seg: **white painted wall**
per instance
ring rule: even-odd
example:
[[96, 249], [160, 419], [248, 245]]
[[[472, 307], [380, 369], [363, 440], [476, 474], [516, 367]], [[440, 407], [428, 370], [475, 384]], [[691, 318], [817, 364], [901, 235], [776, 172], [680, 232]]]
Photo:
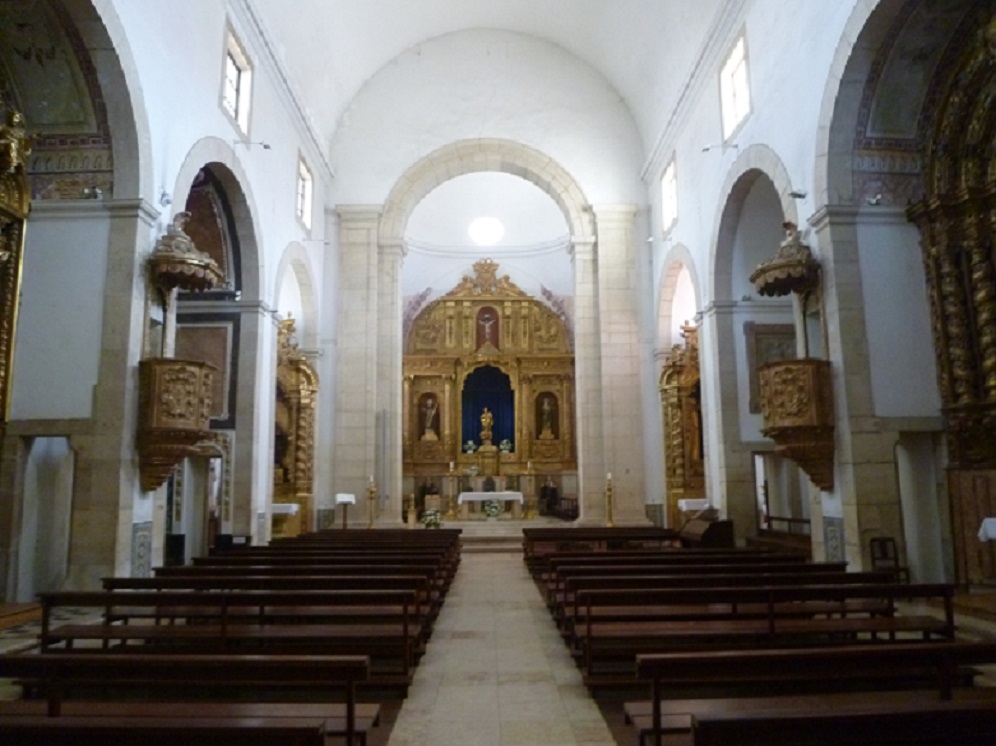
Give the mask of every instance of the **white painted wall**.
[[859, 224], [858, 231], [868, 345], [875, 410], [876, 415], [888, 417], [935, 417], [939, 415], [941, 403], [938, 391], [936, 365], [922, 258], [917, 228], [906, 221], [902, 210], [883, 209], [883, 217], [877, 219], [875, 208], [865, 208], [871, 214]]
[[11, 419], [61, 419], [84, 418], [91, 416], [93, 388], [97, 382], [109, 230], [108, 217], [101, 203], [87, 201], [83, 203], [34, 205], [27, 229], [13, 376]]

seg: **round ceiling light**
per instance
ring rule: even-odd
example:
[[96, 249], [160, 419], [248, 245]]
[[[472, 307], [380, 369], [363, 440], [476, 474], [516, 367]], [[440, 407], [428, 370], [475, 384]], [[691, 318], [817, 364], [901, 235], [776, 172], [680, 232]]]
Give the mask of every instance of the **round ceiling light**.
[[503, 238], [505, 230], [501, 221], [493, 217], [478, 217], [470, 223], [468, 230], [468, 235], [475, 244], [479, 246], [492, 246], [496, 244]]

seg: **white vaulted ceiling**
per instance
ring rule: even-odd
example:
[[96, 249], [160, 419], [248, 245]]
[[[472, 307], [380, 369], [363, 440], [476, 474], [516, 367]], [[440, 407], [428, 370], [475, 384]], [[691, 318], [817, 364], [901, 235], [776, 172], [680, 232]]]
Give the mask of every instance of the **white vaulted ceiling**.
[[488, 29], [508, 31], [534, 37], [562, 48], [596, 70], [614, 87], [636, 121], [646, 148], [650, 148], [669, 116], [722, 0], [476, 0], [293, 0], [242, 0], [256, 10], [282, 63], [318, 128], [327, 139], [332, 137], [340, 117], [367, 80], [405, 51], [436, 37], [466, 30]]

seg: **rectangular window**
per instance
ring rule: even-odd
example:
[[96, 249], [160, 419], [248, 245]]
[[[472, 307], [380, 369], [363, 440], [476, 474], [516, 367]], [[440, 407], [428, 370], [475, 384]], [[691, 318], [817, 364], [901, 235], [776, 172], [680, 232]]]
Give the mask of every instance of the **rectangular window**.
[[313, 206], [313, 180], [311, 172], [303, 158], [299, 159], [296, 192], [296, 210], [297, 216], [308, 230], [311, 230], [311, 225]]
[[730, 138], [737, 128], [749, 114], [751, 109], [748, 71], [745, 38], [741, 35], [723, 66], [720, 75], [723, 130], [724, 139]]
[[225, 53], [222, 95], [222, 105], [227, 114], [234, 120], [243, 134], [248, 134], [249, 124], [249, 110], [251, 95], [252, 69], [244, 50], [232, 31], [228, 30]]
[[661, 212], [662, 232], [667, 233], [673, 226], [677, 220], [678, 214], [678, 204], [675, 160], [672, 158], [661, 179]]

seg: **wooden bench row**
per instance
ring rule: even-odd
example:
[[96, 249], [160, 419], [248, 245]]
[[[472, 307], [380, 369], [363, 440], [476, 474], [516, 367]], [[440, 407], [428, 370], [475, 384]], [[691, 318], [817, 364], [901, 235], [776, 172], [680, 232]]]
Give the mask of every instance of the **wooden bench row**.
[[[900, 585], [886, 584], [772, 586], [712, 588], [581, 590], [577, 594], [583, 622], [573, 629], [572, 649], [582, 662], [586, 684], [591, 687], [609, 686], [626, 677], [613, 672], [619, 662], [630, 665], [638, 653], [714, 647], [766, 647], [839, 644], [864, 640], [870, 642], [895, 642], [910, 638], [952, 640], [955, 633], [952, 586], [941, 584]], [[914, 600], [942, 603], [943, 619], [929, 614], [899, 615], [899, 602]]]
[[[369, 678], [369, 660], [363, 656], [273, 656], [197, 655], [145, 656], [74, 653], [0, 655], [0, 676], [31, 681], [41, 699], [0, 703], [0, 734], [6, 743], [104, 743], [166, 743], [157, 739], [171, 737], [174, 743], [209, 744], [209, 734], [218, 743], [234, 737], [241, 744], [323, 744], [326, 736], [341, 736], [347, 744], [364, 744], [366, 733], [376, 720], [380, 709], [366, 705], [362, 710], [356, 701], [356, 686]], [[239, 691], [285, 689], [293, 696], [305, 691], [313, 700], [315, 691], [324, 692], [325, 702], [272, 702], [262, 703], [199, 701], [183, 702], [194, 690], [211, 687], [231, 692], [236, 683]], [[117, 700], [112, 702], [63, 701], [72, 691], [97, 689], [139, 692], [144, 699], [154, 692], [157, 702]], [[72, 733], [79, 741], [55, 740], [60, 734]], [[147, 729], [149, 738], [135, 736]], [[262, 732], [254, 734], [253, 724]], [[120, 740], [130, 733], [131, 740]], [[321, 736], [316, 741], [309, 733]]]
[[[956, 688], [965, 668], [996, 662], [996, 643], [951, 642], [926, 645], [913, 643], [884, 646], [844, 646], [789, 649], [733, 650], [641, 655], [637, 657], [637, 676], [651, 680], [650, 700], [625, 703], [626, 718], [636, 727], [642, 745], [649, 741], [657, 746], [677, 740], [699, 746], [704, 744], [863, 743], [921, 743], [920, 736], [925, 734], [932, 743], [989, 743], [996, 730], [996, 687]], [[915, 712], [930, 713], [943, 728], [933, 726], [917, 735], [908, 716]], [[790, 693], [764, 697], [756, 693], [774, 690]], [[695, 696], [705, 691], [713, 696]], [[988, 740], [976, 740], [985, 733]]]

